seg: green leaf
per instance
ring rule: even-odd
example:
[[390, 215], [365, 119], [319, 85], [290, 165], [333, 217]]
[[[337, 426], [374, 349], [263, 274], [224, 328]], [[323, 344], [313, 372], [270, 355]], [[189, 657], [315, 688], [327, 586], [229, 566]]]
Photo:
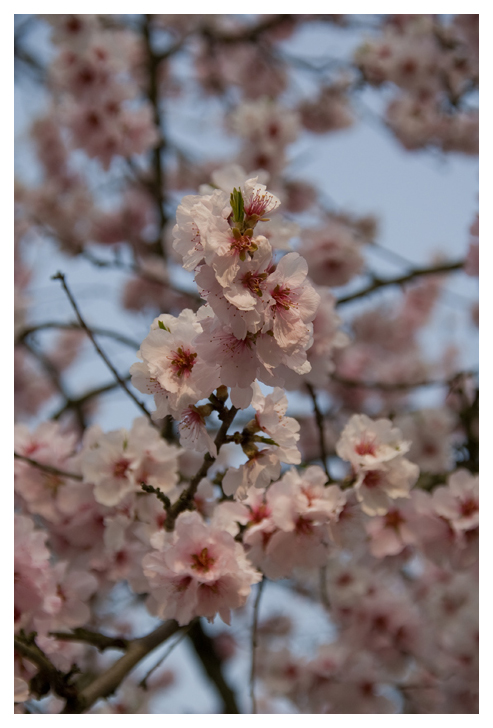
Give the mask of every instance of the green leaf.
[[244, 201], [242, 196], [241, 189], [234, 188], [230, 196], [230, 200], [231, 206], [233, 213], [233, 218], [235, 222], [239, 223], [243, 223], [244, 219]]
[[165, 330], [170, 333], [171, 333], [169, 328], [166, 326], [164, 324], [160, 319], [158, 322], [158, 324], [159, 328]]

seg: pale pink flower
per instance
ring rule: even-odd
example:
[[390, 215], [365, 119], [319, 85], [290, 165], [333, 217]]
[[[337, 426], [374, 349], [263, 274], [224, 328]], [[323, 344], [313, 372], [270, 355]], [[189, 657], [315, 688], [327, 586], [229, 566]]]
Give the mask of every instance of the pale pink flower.
[[433, 505], [437, 514], [447, 519], [455, 530], [459, 532], [476, 528], [479, 523], [479, 477], [473, 475], [465, 469], [460, 469], [450, 475], [447, 486], [440, 486], [433, 491]]
[[22, 628], [28, 630], [32, 627], [34, 617], [45, 616], [58, 612], [61, 602], [56, 592], [56, 581], [53, 569], [50, 563], [50, 553], [46, 545], [48, 537], [48, 532], [36, 529], [34, 522], [30, 517], [15, 514], [14, 533], [15, 542], [14, 555], [14, 620], [16, 629]]
[[361, 246], [351, 228], [337, 220], [329, 219], [321, 229], [304, 231], [303, 235], [302, 244], [299, 250], [302, 256], [306, 259], [310, 276], [315, 283], [324, 286], [341, 286], [363, 271], [364, 261], [361, 251]]
[[422, 471], [433, 473], [440, 473], [450, 470], [453, 465], [453, 433], [456, 423], [454, 416], [450, 410], [443, 408], [426, 408], [413, 413], [399, 416], [395, 419], [395, 423], [406, 439], [412, 443], [408, 454], [410, 459], [418, 465]]
[[177, 448], [165, 442], [145, 418], [137, 418], [130, 431], [123, 429], [103, 434], [97, 425], [86, 431], [83, 450], [80, 455], [80, 462], [83, 475], [86, 482], [94, 483], [94, 496], [98, 503], [108, 506], [115, 506], [123, 502], [127, 495], [140, 491], [140, 483], [145, 482], [167, 492], [172, 490], [177, 482]]
[[409, 504], [405, 502], [402, 505], [397, 499], [390, 510], [383, 516], [377, 516], [370, 519], [365, 526], [366, 531], [370, 538], [370, 542], [369, 549], [373, 556], [380, 558], [390, 555], [395, 555], [401, 553], [405, 547], [416, 543], [417, 537], [409, 523]]
[[205, 419], [197, 408], [192, 405], [184, 410], [178, 427], [180, 435], [180, 443], [184, 448], [193, 450], [202, 453], [208, 452], [214, 459], [217, 455], [217, 447], [207, 431], [205, 424]]
[[[163, 315], [157, 319], [158, 323], [152, 326], [149, 334], [142, 343], [138, 356], [142, 357], [149, 371], [150, 378], [155, 380], [167, 393], [169, 414], [178, 419], [184, 408], [210, 395], [219, 385], [219, 369], [216, 363], [208, 363], [199, 355], [195, 340], [202, 328], [198, 318], [190, 309], [184, 309], [177, 318], [167, 315]], [[159, 409], [164, 412], [164, 406]]]
[[222, 485], [224, 491], [226, 495], [235, 495], [236, 498], [243, 499], [250, 487], [265, 488], [273, 480], [279, 477], [281, 468], [281, 462], [278, 452], [279, 448], [273, 446], [269, 446], [258, 451], [255, 454], [251, 455], [246, 463], [238, 468], [230, 467], [223, 478]]
[[262, 392], [258, 384], [255, 381], [252, 385], [253, 391], [252, 405], [256, 412], [256, 422], [261, 430], [279, 446], [277, 452], [282, 463], [299, 464], [302, 460], [296, 443], [299, 439], [299, 423], [293, 418], [285, 416], [288, 405], [287, 397], [281, 388], [276, 387], [272, 393], [266, 396]]
[[320, 296], [306, 279], [308, 268], [306, 261], [297, 253], [289, 253], [281, 259], [275, 271], [267, 278], [267, 289], [273, 301], [268, 310], [263, 332], [272, 329], [275, 340], [281, 349], [289, 355], [293, 354], [308, 347], [312, 334], [313, 328], [310, 324], [316, 314], [320, 300]]
[[230, 611], [243, 605], [250, 592], [251, 585], [261, 580], [262, 575], [250, 566], [246, 558], [242, 547], [229, 533], [207, 526], [197, 513], [184, 513], [177, 518], [173, 542], [164, 545], [163, 550], [149, 553], [143, 559], [144, 572], [148, 580], [158, 615], [162, 618], [174, 618], [182, 625], [187, 625], [195, 616], [203, 616], [212, 621], [218, 612], [225, 623], [230, 624]]
[[356, 496], [361, 505], [362, 510], [369, 515], [383, 515], [389, 512], [395, 498], [408, 498], [410, 490], [415, 483], [419, 475], [419, 467], [406, 459], [399, 456], [381, 463], [374, 469], [361, 469], [354, 485]]
[[342, 459], [350, 462], [354, 469], [358, 471], [362, 469], [366, 471], [378, 468], [383, 464], [409, 451], [410, 443], [403, 440], [401, 432], [398, 428], [393, 427], [389, 419], [372, 420], [366, 415], [353, 415], [346, 425], [336, 446], [336, 452]]

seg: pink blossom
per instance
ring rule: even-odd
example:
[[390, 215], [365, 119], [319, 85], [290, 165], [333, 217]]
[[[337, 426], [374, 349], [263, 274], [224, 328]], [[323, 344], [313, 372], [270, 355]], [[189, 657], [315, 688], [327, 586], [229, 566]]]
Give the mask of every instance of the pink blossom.
[[447, 486], [440, 486], [433, 491], [433, 504], [436, 512], [449, 521], [454, 529], [459, 532], [469, 530], [477, 527], [479, 522], [479, 476], [474, 476], [465, 469], [460, 469], [450, 475]]
[[337, 453], [342, 459], [350, 462], [354, 469], [368, 471], [409, 451], [410, 443], [403, 440], [401, 432], [398, 428], [393, 427], [389, 419], [372, 420], [366, 415], [353, 415], [345, 427], [336, 448]]
[[[178, 418], [183, 410], [187, 406], [209, 396], [220, 383], [218, 366], [214, 363], [208, 363], [199, 355], [195, 339], [203, 329], [197, 317], [190, 309], [184, 309], [177, 318], [164, 314], [155, 321], [148, 336], [143, 341], [138, 355], [142, 357], [148, 369], [150, 378], [155, 380], [167, 394], [169, 411], [173, 417]], [[164, 406], [160, 406], [160, 410], [164, 412]], [[164, 400], [159, 403], [164, 405]]]
[[195, 616], [205, 616], [212, 622], [217, 612], [228, 625], [230, 621], [230, 609], [244, 605], [252, 584], [261, 580], [262, 576], [248, 564], [241, 545], [237, 543], [229, 533], [208, 527], [197, 513], [184, 513], [177, 518], [173, 544], [166, 544], [163, 549], [146, 555], [143, 561], [144, 572], [148, 580], [157, 609], [157, 614], [162, 618], [176, 618], [180, 625], [188, 624]]

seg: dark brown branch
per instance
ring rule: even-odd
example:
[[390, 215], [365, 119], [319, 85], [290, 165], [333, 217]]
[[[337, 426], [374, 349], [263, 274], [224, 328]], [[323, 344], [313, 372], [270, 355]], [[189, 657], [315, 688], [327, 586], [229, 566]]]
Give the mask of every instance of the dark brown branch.
[[[41, 324], [24, 329], [19, 335], [17, 341], [19, 342], [23, 342], [25, 338], [36, 332], [49, 329], [72, 330], [83, 330], [81, 326], [75, 322], [64, 323], [52, 322], [48, 322]], [[112, 331], [108, 329], [93, 327], [91, 332], [95, 335], [111, 338], [133, 349], [139, 349], [140, 345], [139, 343], [117, 332]]]
[[67, 472], [52, 466], [43, 464], [26, 456], [21, 455], [14, 451], [14, 458], [22, 461], [27, 463], [32, 466], [48, 474], [55, 475], [76, 480], [82, 481], [83, 477], [78, 474]]
[[223, 703], [223, 714], [240, 714], [235, 695], [233, 691], [226, 681], [222, 672], [222, 661], [216, 651], [213, 641], [204, 631], [199, 620], [191, 626], [188, 635], [207, 675], [216, 688], [222, 699]]
[[374, 278], [373, 282], [368, 286], [352, 294], [339, 298], [335, 305], [338, 306], [366, 296], [381, 288], [394, 285], [402, 285], [415, 279], [423, 276], [432, 275], [437, 275], [457, 271], [462, 269], [464, 265], [464, 261], [460, 261], [452, 262], [430, 267], [420, 268], [416, 268], [404, 275], [389, 279], [384, 279]]
[[324, 422], [323, 414], [319, 408], [316, 393], [314, 388], [310, 383], [306, 383], [306, 387], [312, 400], [316, 422], [319, 434], [319, 440], [321, 460], [329, 482], [332, 482], [328, 467], [327, 460], [328, 456], [325, 443]]
[[81, 326], [86, 332], [99, 355], [113, 374], [120, 386], [148, 418], [152, 425], [155, 426], [150, 414], [145, 406], [131, 391], [127, 386], [126, 382], [118, 373], [111, 362], [103, 351], [102, 351], [94, 337], [92, 330], [88, 327], [81, 315], [76, 302], [66, 283], [64, 274], [59, 271], [56, 275], [52, 276], [52, 280], [60, 280], [64, 290], [72, 306]]
[[[177, 501], [168, 509], [168, 513], [165, 524], [165, 529], [169, 532], [173, 531], [176, 519], [180, 513], [190, 509], [197, 489], [202, 479], [206, 476], [209, 469], [216, 459], [206, 452], [202, 465], [191, 481], [187, 489], [181, 493]], [[215, 443], [218, 452], [223, 444], [226, 442], [227, 432], [237, 413], [238, 409], [232, 406], [229, 410], [225, 408], [218, 416], [222, 420], [222, 424], [215, 438]]]
[[14, 636], [14, 648], [17, 652], [34, 665], [39, 668], [38, 673], [30, 680], [30, 688], [32, 692], [40, 697], [47, 694], [51, 690], [58, 696], [66, 700], [66, 705], [73, 707], [77, 704], [78, 698], [77, 687], [71, 681], [73, 676], [70, 672], [66, 674], [57, 669], [35, 642], [35, 635], [26, 636], [22, 633]]
[[110, 695], [116, 691], [123, 680], [139, 662], [178, 631], [180, 627], [175, 620], [168, 620], [162, 624], [149, 634], [141, 638], [130, 641], [127, 652], [107, 670], [97, 677], [85, 688], [80, 692], [76, 704], [68, 702], [62, 713], [83, 713], [90, 709], [95, 702]]
[[160, 488], [142, 482], [140, 485], [143, 491], [148, 494], [155, 494], [160, 501], [163, 505], [166, 512], [170, 508], [171, 504], [170, 499], [162, 492]]
[[[68, 398], [66, 402], [50, 419], [57, 420], [67, 411], [71, 409], [77, 409], [91, 399], [119, 387], [119, 382], [112, 382], [108, 384], [94, 389], [77, 398]], [[130, 380], [130, 376], [124, 378], [125, 382]]]
[[120, 637], [113, 637], [82, 628], [75, 628], [70, 632], [49, 632], [50, 636], [62, 641], [82, 642], [94, 646], [101, 652], [107, 649], [127, 650], [130, 644], [130, 640]]
[[264, 587], [265, 579], [262, 579], [257, 588], [257, 592], [254, 605], [252, 628], [251, 649], [251, 659], [250, 682], [250, 695], [252, 706], [252, 713], [257, 715], [257, 706], [255, 694], [256, 666], [256, 652], [258, 637], [258, 618], [260, 601], [262, 593]]
[[414, 389], [422, 387], [430, 387], [434, 386], [449, 387], [453, 385], [457, 378], [466, 375], [473, 374], [473, 372], [460, 372], [444, 380], [424, 380], [413, 382], [396, 382], [394, 383], [388, 382], [368, 381], [347, 379], [334, 374], [331, 375], [331, 381], [344, 386], [353, 388], [372, 389], [386, 391], [394, 391]]
[[166, 144], [162, 129], [162, 118], [159, 101], [159, 87], [158, 74], [161, 57], [155, 54], [152, 46], [151, 31], [152, 15], [146, 14], [143, 28], [143, 34], [148, 60], [148, 79], [149, 83], [147, 93], [148, 97], [153, 109], [154, 123], [158, 131], [159, 139], [153, 150], [153, 170], [154, 174], [153, 185], [153, 194], [158, 208], [159, 220], [159, 234], [154, 247], [156, 252], [166, 258], [166, 250], [161, 244], [162, 235], [167, 222], [167, 216], [164, 210], [164, 179], [161, 156]]

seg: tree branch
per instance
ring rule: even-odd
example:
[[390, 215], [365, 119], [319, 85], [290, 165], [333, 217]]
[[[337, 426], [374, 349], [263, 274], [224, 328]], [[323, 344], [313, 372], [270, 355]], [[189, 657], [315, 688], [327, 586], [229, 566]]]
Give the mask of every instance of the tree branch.
[[[120, 386], [118, 382], [113, 382], [94, 389], [75, 399], [68, 397], [66, 402], [50, 419], [58, 420], [65, 412], [72, 408], [77, 409], [91, 399], [107, 392], [115, 389]], [[130, 376], [126, 376], [123, 381], [130, 381]]]
[[57, 669], [35, 642], [35, 634], [26, 637], [22, 632], [18, 635], [14, 635], [14, 648], [20, 655], [39, 668], [39, 672], [30, 680], [30, 687], [31, 691], [40, 697], [47, 694], [51, 690], [60, 697], [66, 700], [67, 706], [74, 707], [78, 700], [77, 688], [72, 683], [72, 672], [65, 674]]
[[97, 352], [110, 370], [121, 387], [148, 418], [151, 424], [155, 426], [150, 414], [145, 406], [131, 391], [127, 386], [124, 379], [118, 373], [111, 362], [106, 355], [101, 349], [95, 339], [92, 331], [87, 325], [81, 315], [76, 302], [69, 289], [66, 283], [64, 274], [59, 271], [56, 275], [52, 276], [52, 280], [60, 280], [64, 290], [72, 306], [81, 326], [86, 332], [93, 344]]
[[59, 640], [63, 641], [82, 642], [96, 647], [101, 652], [107, 649], [112, 649], [127, 650], [130, 644], [130, 640], [120, 637], [113, 637], [96, 632], [83, 628], [75, 628], [70, 632], [49, 632], [49, 635]]
[[401, 285], [420, 277], [430, 275], [435, 275], [457, 271], [462, 269], [464, 265], [464, 261], [460, 261], [452, 262], [430, 267], [417, 268], [404, 275], [389, 279], [383, 279], [375, 278], [372, 284], [352, 294], [339, 298], [335, 305], [338, 306], [366, 296], [381, 288], [393, 285]]
[[[18, 342], [23, 342], [25, 338], [36, 332], [50, 329], [73, 330], [83, 330], [83, 327], [75, 322], [64, 323], [52, 322], [45, 322], [47, 323], [40, 324], [24, 329], [19, 335], [17, 339]], [[108, 329], [93, 327], [92, 331], [94, 335], [104, 336], [115, 340], [133, 349], [139, 349], [140, 345], [139, 343], [123, 335]]]
[[164, 136], [162, 132], [162, 120], [159, 103], [158, 69], [162, 59], [154, 53], [151, 37], [151, 29], [152, 15], [146, 13], [143, 28], [143, 35], [148, 58], [148, 74], [149, 82], [147, 94], [153, 109], [154, 122], [159, 134], [159, 139], [153, 150], [153, 165], [154, 177], [153, 192], [158, 210], [160, 223], [158, 238], [154, 246], [155, 250], [166, 259], [166, 251], [161, 242], [163, 232], [167, 222], [167, 216], [164, 210], [164, 179], [161, 155], [166, 145]]
[[14, 451], [14, 458], [25, 462], [34, 467], [46, 473], [63, 477], [81, 481], [84, 479], [81, 475], [65, 471], [52, 466], [43, 464], [26, 456], [21, 455]]
[[257, 705], [255, 695], [256, 663], [256, 653], [258, 633], [258, 617], [260, 601], [265, 581], [263, 578], [262, 581], [258, 584], [256, 597], [254, 607], [252, 627], [251, 650], [250, 690], [250, 694], [252, 706], [252, 714], [257, 714]]
[[174, 620], [169, 620], [159, 626], [154, 631], [143, 637], [130, 642], [126, 653], [106, 671], [97, 677], [84, 689], [80, 693], [76, 704], [67, 704], [62, 713], [83, 713], [90, 709], [98, 699], [108, 696], [115, 692], [123, 680], [140, 661], [179, 630], [181, 626]]
[[306, 387], [312, 399], [316, 422], [319, 433], [320, 452], [323, 465], [325, 471], [329, 482], [333, 482], [327, 464], [327, 459], [328, 457], [325, 444], [324, 425], [324, 420], [323, 415], [319, 408], [316, 393], [314, 388], [310, 383], [306, 383]]
[[[189, 487], [181, 493], [178, 499], [168, 510], [168, 514], [165, 523], [165, 529], [169, 532], [173, 531], [176, 519], [180, 513], [190, 509], [197, 489], [202, 479], [206, 476], [209, 469], [216, 459], [206, 452], [202, 465], [191, 481]], [[238, 411], [236, 407], [232, 406], [229, 410], [226, 407], [223, 412], [219, 414], [222, 424], [215, 439], [215, 443], [218, 453], [222, 445], [226, 442], [227, 432]]]
[[222, 699], [224, 708], [223, 714], [239, 714], [240, 712], [236, 701], [235, 694], [224, 678], [222, 671], [222, 661], [216, 651], [213, 640], [203, 631], [200, 621], [196, 621], [192, 626], [188, 633], [189, 637], [207, 675], [214, 684]]

